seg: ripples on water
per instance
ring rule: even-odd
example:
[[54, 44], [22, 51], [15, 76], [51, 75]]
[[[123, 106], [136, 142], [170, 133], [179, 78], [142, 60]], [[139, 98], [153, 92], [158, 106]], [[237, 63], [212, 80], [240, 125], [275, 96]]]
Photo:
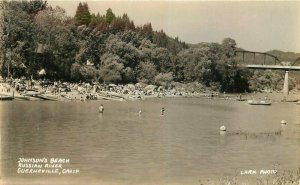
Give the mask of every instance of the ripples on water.
[[[70, 158], [72, 168], [79, 168], [81, 173], [74, 178], [87, 178], [94, 179], [104, 182], [123, 182], [137, 184], [142, 183], [155, 183], [159, 184], [189, 182], [197, 183], [201, 177], [218, 177], [222, 175], [234, 175], [239, 174], [241, 170], [254, 169], [274, 169], [274, 165], [279, 165], [279, 169], [294, 169], [300, 166], [300, 136], [300, 106], [287, 103], [276, 103], [271, 106], [251, 106], [243, 102], [182, 98], [184, 99], [155, 99], [143, 101], [125, 102], [94, 101], [90, 102], [51, 102], [41, 101], [29, 102], [23, 101], [1, 102], [2, 168], [2, 175], [7, 178], [20, 177], [16, 173], [17, 161], [18, 157], [57, 157]], [[222, 125], [226, 125], [228, 132], [241, 132], [257, 135], [257, 137], [246, 137], [240, 134], [220, 136], [218, 128]], [[288, 122], [281, 135], [261, 136], [257, 133], [275, 132], [281, 128], [280, 122], [283, 118]], [[105, 110], [103, 115], [98, 113], [99, 104], [104, 104]], [[166, 109], [165, 116], [159, 115], [162, 107]], [[29, 177], [25, 175], [21, 177], [34, 178], [38, 175]], [[138, 110], [142, 110], [142, 115], [138, 114]]]

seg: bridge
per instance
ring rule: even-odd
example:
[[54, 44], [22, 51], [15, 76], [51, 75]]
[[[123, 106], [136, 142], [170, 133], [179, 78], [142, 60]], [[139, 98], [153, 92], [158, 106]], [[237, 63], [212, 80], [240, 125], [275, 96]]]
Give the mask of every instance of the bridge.
[[248, 65], [244, 65], [248, 68], [257, 69], [267, 69], [278, 70], [293, 71], [300, 71], [300, 66], [287, 66], [271, 65], [260, 65], [250, 64], [246, 64]]
[[288, 85], [288, 77], [289, 71], [300, 71], [300, 66], [298, 66], [298, 61], [300, 64], [300, 57], [298, 58], [294, 61], [282, 61], [277, 57], [271, 54], [267, 53], [242, 50], [240, 50], [236, 51], [236, 52], [239, 63], [248, 68], [255, 69], [264, 69], [279, 70], [283, 70], [285, 71], [284, 84], [283, 89], [284, 97], [286, 98], [289, 92]]

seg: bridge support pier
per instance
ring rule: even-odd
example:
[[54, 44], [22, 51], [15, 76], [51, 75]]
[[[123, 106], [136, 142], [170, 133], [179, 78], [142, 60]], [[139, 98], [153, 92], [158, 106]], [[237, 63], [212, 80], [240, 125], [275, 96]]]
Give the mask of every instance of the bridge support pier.
[[288, 75], [289, 71], [286, 71], [285, 73], [284, 82], [283, 91], [284, 95], [284, 99], [286, 99], [289, 93], [289, 88], [288, 79]]

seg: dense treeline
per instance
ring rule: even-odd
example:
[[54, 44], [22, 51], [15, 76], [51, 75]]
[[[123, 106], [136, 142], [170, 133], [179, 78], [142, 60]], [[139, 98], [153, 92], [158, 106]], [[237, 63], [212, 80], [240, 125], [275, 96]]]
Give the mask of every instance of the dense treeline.
[[3, 77], [9, 74], [14, 77], [28, 77], [38, 78], [42, 77], [54, 80], [75, 81], [94, 81], [108, 83], [134, 83], [139, 82], [160, 85], [167, 87], [177, 82], [184, 83], [197, 83], [213, 90], [232, 92], [239, 92], [248, 91], [250, 87], [256, 89], [251, 81], [252, 73], [238, 66], [235, 57], [236, 43], [233, 39], [227, 38], [221, 43], [209, 43], [196, 47], [191, 47], [177, 38], [168, 37], [163, 30], [154, 31], [150, 23], [138, 26], [125, 14], [117, 17], [110, 8], [103, 14], [91, 14], [87, 3], [79, 3], [74, 17], [68, 17], [64, 9], [57, 7], [48, 6], [46, 2], [41, 0], [32, 1], [2, 1], [2, 21], [3, 27], [1, 39], [1, 72]]

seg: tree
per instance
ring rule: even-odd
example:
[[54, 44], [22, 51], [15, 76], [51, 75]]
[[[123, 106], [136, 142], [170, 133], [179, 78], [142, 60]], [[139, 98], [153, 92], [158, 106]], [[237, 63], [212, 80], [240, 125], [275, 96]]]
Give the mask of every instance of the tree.
[[35, 16], [38, 12], [43, 10], [47, 8], [47, 1], [41, 0], [33, 0], [35, 1], [23, 2], [23, 7], [24, 7], [23, 9], [29, 14], [33, 16]]
[[105, 16], [100, 16], [100, 15], [98, 12], [97, 15], [93, 14], [91, 14], [91, 20], [89, 26], [90, 27], [94, 28], [100, 25], [101, 24], [105, 24]]
[[131, 30], [125, 30], [124, 32], [120, 32], [115, 35], [123, 41], [123, 42], [131, 44], [131, 45], [140, 50], [140, 48], [139, 48], [141, 44], [141, 43], [144, 38], [142, 37], [137, 33]]
[[173, 80], [173, 76], [172, 73], [159, 73], [155, 78], [155, 82], [156, 84], [164, 87], [167, 88]]
[[141, 29], [140, 31], [143, 36], [152, 41], [153, 41], [153, 29], [151, 23], [146, 23], [148, 24], [144, 24]]
[[[123, 15], [121, 18], [120, 16], [116, 17], [114, 15], [111, 11], [107, 16], [108, 16], [108, 23], [110, 23], [110, 28], [111, 32], [115, 33], [122, 32], [128, 30], [135, 30], [135, 27], [133, 22], [131, 21], [130, 20], [127, 14], [123, 14]], [[111, 23], [110, 21], [111, 18]]]
[[37, 42], [36, 40], [36, 45], [42, 45], [45, 50], [41, 53], [36, 52], [35, 56], [35, 60], [40, 69], [45, 69], [47, 73], [46, 77], [53, 79], [62, 79], [69, 80], [71, 77], [71, 67], [75, 60], [76, 53], [78, 52], [78, 45], [75, 31], [73, 22], [70, 21], [70, 17], [67, 16], [65, 10], [59, 7], [51, 8], [53, 7], [48, 7], [48, 8], [38, 13], [35, 18], [35, 23], [38, 34], [36, 34]]
[[165, 34], [163, 30], [162, 30], [158, 32], [154, 32], [153, 38], [153, 42], [159, 46], [160, 47], [167, 47], [168, 42], [168, 38], [166, 34]]
[[170, 72], [172, 70], [172, 66], [171, 55], [169, 51], [165, 48], [158, 47], [160, 48], [154, 48], [151, 53], [151, 59], [156, 66], [158, 71], [166, 73], [166, 72]]
[[229, 38], [225, 38], [222, 42], [222, 45], [223, 51], [226, 57], [229, 58], [234, 57], [236, 54], [236, 41], [233, 39]]
[[118, 56], [122, 59], [122, 64], [123, 62], [124, 67], [129, 67], [133, 69], [135, 69], [138, 64], [138, 62], [141, 58], [141, 54], [142, 55], [140, 51], [130, 43], [127, 43], [123, 41], [119, 38], [119, 35], [112, 35], [114, 36], [110, 36], [106, 41], [106, 51], [107, 51]]
[[149, 62], [143, 62], [139, 64], [138, 71], [138, 81], [141, 82], [148, 84], [152, 84], [154, 83], [154, 79], [157, 74], [156, 66], [153, 63]]
[[80, 67], [79, 71], [82, 77], [80, 80], [90, 81], [97, 80], [98, 80], [98, 70], [93, 67], [94, 66], [88, 66], [84, 65]]
[[[0, 70], [2, 73], [3, 64], [5, 63], [4, 59], [5, 61], [5, 53], [6, 49], [5, 47], [5, 43], [4, 39], [3, 39], [5, 35], [4, 36], [4, 31], [3, 29], [5, 25], [5, 20], [4, 11], [1, 11], [0, 14]], [[6, 4], [2, 1], [0, 1], [0, 9], [3, 10], [5, 9], [5, 5], [3, 4]]]
[[99, 71], [100, 77], [103, 81], [105, 83], [114, 83], [122, 80], [122, 71], [124, 67], [122, 63], [120, 63], [120, 59], [121, 60], [118, 56], [106, 53], [101, 58], [101, 63], [102, 61], [101, 67]]
[[81, 80], [82, 78], [82, 76], [80, 72], [81, 65], [80, 64], [76, 62], [77, 63], [73, 63], [70, 70], [71, 74], [71, 79], [77, 81]]
[[191, 48], [183, 51], [179, 53], [179, 57], [181, 62], [182, 62], [183, 68], [184, 77], [185, 81], [190, 82], [197, 81], [206, 85], [209, 86], [210, 82], [213, 80], [210, 75], [212, 70], [211, 65], [212, 61], [208, 59], [207, 55], [209, 52], [209, 47], [203, 47], [199, 48]]
[[80, 2], [77, 8], [75, 16], [76, 24], [76, 25], [80, 26], [78, 25], [88, 25], [91, 21], [91, 15], [89, 11], [89, 8], [87, 3], [83, 3], [83, 4]]
[[264, 71], [256, 70], [254, 71], [253, 71], [251, 76], [249, 80], [250, 86], [250, 90], [253, 91], [272, 90], [282, 90], [282, 89], [284, 82], [284, 74], [283, 72], [267, 70]]
[[125, 83], [132, 83], [136, 82], [135, 72], [132, 68], [128, 67], [127, 67], [123, 69], [122, 72], [122, 82]]
[[109, 8], [108, 10], [107, 8], [106, 15], [106, 22], [110, 24], [111, 22], [112, 24], [112, 22], [116, 17], [114, 13], [113, 13], [111, 8]]
[[233, 92], [244, 92], [249, 90], [249, 85], [248, 78], [249, 80], [248, 74], [249, 74], [247, 69], [244, 69], [237, 66], [225, 66], [224, 64], [222, 71], [220, 72], [222, 76], [220, 91]]
[[[37, 0], [28, 2], [26, 1], [5, 1], [1, 2], [2, 8], [3, 27], [1, 27], [3, 35], [2, 40], [2, 49], [3, 53], [2, 55], [3, 63], [1, 71], [3, 75], [7, 75], [10, 66], [11, 60], [15, 59], [22, 60], [22, 63], [26, 65], [28, 74], [36, 72], [35, 55], [35, 49], [36, 37], [37, 31], [33, 22], [34, 16], [39, 12], [45, 9], [47, 4], [46, 2]], [[22, 47], [20, 47], [19, 43], [22, 43]], [[25, 75], [25, 70], [24, 73], [19, 75]], [[13, 63], [18, 61], [14, 60]]]
[[241, 92], [248, 91], [249, 89], [249, 84], [248, 80], [249, 78], [249, 74], [247, 70], [238, 66], [237, 64], [237, 60], [235, 59], [236, 53], [236, 41], [230, 38], [225, 38], [227, 39], [224, 39], [221, 45], [222, 49], [222, 53], [220, 62], [217, 64], [216, 68], [218, 69], [220, 76], [221, 87], [221, 91], [232, 92]]
[[10, 54], [10, 63], [11, 73], [13, 77], [20, 77], [24, 75], [26, 71], [25, 70], [26, 68], [25, 61], [26, 63], [25, 58], [22, 51], [24, 46], [24, 42], [18, 42], [18, 43], [17, 47], [13, 48], [13, 49]]

